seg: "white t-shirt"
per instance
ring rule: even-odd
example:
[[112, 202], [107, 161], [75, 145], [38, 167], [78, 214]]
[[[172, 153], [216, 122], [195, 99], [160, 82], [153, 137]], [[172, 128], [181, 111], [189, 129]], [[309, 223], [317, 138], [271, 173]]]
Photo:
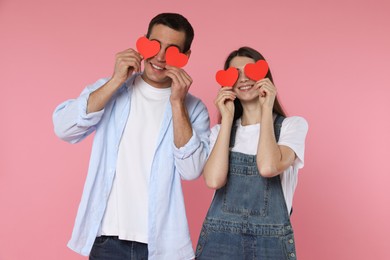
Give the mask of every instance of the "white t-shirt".
[[[308, 124], [304, 118], [296, 116], [285, 118], [282, 124], [280, 135], [278, 143], [280, 145], [288, 146], [290, 148], [294, 151], [297, 157], [292, 166], [288, 167], [281, 175], [280, 173], [282, 187], [287, 207], [288, 212], [291, 211], [294, 192], [297, 185], [298, 177], [298, 170], [304, 166], [304, 157], [305, 139], [308, 128]], [[234, 146], [231, 151], [253, 155], [257, 154], [258, 143], [260, 135], [260, 124], [249, 125], [245, 126], [241, 126], [241, 119], [236, 120], [237, 129]], [[213, 148], [220, 130], [220, 124], [216, 124], [211, 130], [210, 143], [211, 150]]]
[[135, 79], [131, 99], [130, 112], [124, 132], [119, 146], [116, 173], [99, 235], [106, 235], [117, 236], [123, 240], [135, 241], [144, 243], [148, 243], [148, 198], [150, 170], [157, 142], [160, 127], [171, 92], [171, 88], [159, 89], [148, 85], [140, 76]]

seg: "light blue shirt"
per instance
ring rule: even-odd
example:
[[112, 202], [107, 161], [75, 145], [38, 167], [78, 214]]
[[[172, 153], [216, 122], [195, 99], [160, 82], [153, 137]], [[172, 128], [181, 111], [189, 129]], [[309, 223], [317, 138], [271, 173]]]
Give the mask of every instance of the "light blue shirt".
[[[209, 150], [209, 116], [206, 106], [197, 98], [188, 94], [185, 101], [193, 131], [193, 135], [184, 147], [176, 148], [173, 139], [172, 112], [170, 101], [167, 105], [158, 138], [157, 147], [153, 158], [150, 176], [149, 190], [148, 221], [148, 243], [149, 259], [193, 259], [194, 255], [187, 222], [181, 184], [181, 179], [192, 180], [199, 177], [207, 158]], [[105, 84], [109, 79], [102, 79], [84, 89], [80, 96], [76, 99], [69, 100], [59, 105], [54, 112], [53, 118], [55, 133], [62, 139], [71, 143], [77, 143], [96, 130], [93, 144], [88, 172], [72, 235], [68, 245], [73, 250], [85, 256], [89, 255], [95, 239], [98, 233], [107, 204], [116, 169], [119, 144], [129, 115], [133, 80], [139, 73], [131, 77], [113, 96], [102, 111], [86, 114], [87, 104], [90, 93]]]

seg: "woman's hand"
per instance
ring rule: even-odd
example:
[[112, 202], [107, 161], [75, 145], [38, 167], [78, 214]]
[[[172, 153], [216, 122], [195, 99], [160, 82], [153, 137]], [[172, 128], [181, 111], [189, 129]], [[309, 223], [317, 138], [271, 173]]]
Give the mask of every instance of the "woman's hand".
[[233, 120], [234, 116], [234, 101], [236, 97], [236, 95], [233, 91], [232, 87], [222, 87], [219, 91], [217, 96], [214, 102], [218, 109], [222, 117], [222, 119], [227, 119], [231, 121]]
[[265, 78], [256, 82], [255, 85], [257, 88], [259, 92], [259, 99], [262, 110], [267, 109], [267, 108], [272, 110], [270, 111], [272, 111], [277, 92], [276, 88], [269, 78]]

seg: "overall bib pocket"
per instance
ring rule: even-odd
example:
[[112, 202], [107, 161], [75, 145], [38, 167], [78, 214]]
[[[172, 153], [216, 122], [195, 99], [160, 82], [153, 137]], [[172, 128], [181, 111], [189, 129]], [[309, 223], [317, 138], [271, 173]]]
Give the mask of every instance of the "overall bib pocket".
[[[264, 217], [268, 215], [268, 205], [270, 194], [270, 185], [269, 180], [260, 176], [255, 166], [242, 169], [238, 168], [234, 169], [230, 172], [223, 196], [223, 201], [222, 210], [229, 213], [238, 214], [245, 214]], [[255, 189], [254, 187], [259, 187]]]

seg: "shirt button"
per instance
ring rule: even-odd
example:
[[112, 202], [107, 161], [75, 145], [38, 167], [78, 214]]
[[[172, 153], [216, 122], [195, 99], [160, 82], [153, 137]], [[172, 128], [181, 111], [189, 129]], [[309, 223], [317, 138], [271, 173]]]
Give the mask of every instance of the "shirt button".
[[289, 242], [291, 244], [294, 242], [293, 239], [290, 239]]
[[295, 254], [294, 253], [290, 253], [290, 256], [293, 258], [295, 258]]

